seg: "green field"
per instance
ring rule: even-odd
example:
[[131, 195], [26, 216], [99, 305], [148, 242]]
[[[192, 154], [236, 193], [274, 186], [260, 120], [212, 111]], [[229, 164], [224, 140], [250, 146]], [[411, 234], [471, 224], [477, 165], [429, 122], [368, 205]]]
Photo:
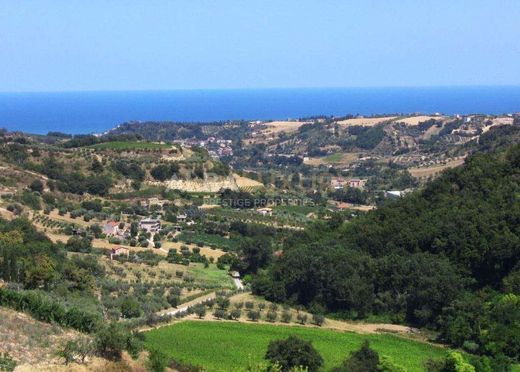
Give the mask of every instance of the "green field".
[[221, 270], [217, 268], [215, 264], [211, 264], [206, 269], [202, 263], [192, 263], [189, 267], [188, 272], [189, 276], [193, 278], [196, 282], [205, 284], [206, 285], [216, 287], [233, 289], [234, 285], [229, 275], [227, 270]]
[[96, 144], [89, 147], [99, 149], [125, 150], [150, 150], [168, 148], [172, 145], [149, 142], [139, 141], [114, 141], [112, 142], [107, 142]]
[[231, 250], [231, 251], [236, 250], [240, 243], [239, 239], [229, 239], [219, 235], [215, 234], [210, 234], [202, 232], [197, 232], [183, 231], [177, 238], [181, 241], [195, 243], [201, 243], [207, 246], [224, 249], [222, 250], [226, 251]]
[[369, 335], [295, 326], [277, 326], [271, 325], [222, 322], [185, 321], [145, 333], [147, 349], [157, 348], [179, 361], [205, 367], [205, 371], [226, 371], [239, 370], [247, 366], [249, 359], [255, 363], [263, 361], [269, 340], [286, 338], [290, 335], [296, 335], [312, 342], [325, 360], [324, 370], [326, 371], [340, 364], [350, 352], [359, 348], [363, 341], [367, 339], [371, 342], [371, 346], [381, 355], [385, 355], [409, 371], [422, 371], [423, 363], [429, 358], [441, 358], [446, 351], [438, 347], [401, 338], [396, 336], [384, 334]]
[[341, 153], [335, 153], [325, 157], [324, 160], [328, 162], [339, 162], [342, 160], [343, 154]]

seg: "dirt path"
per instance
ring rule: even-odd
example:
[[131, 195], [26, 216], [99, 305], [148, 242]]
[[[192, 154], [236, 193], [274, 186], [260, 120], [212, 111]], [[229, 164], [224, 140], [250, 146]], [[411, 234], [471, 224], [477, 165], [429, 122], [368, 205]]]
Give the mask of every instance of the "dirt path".
[[177, 315], [175, 314], [185, 311], [190, 307], [197, 305], [203, 302], [209, 300], [214, 299], [216, 298], [216, 294], [215, 292], [211, 292], [211, 293], [198, 297], [192, 300], [182, 304], [179, 307], [166, 309], [161, 311], [156, 314], [162, 316], [168, 315], [171, 316]]

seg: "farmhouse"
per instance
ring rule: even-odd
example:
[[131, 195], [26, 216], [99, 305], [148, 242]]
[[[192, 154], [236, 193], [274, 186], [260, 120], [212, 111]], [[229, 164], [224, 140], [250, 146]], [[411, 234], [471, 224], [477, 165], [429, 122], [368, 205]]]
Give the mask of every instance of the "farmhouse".
[[365, 185], [367, 181], [366, 179], [361, 179], [353, 178], [355, 179], [350, 179], [348, 185], [349, 183], [349, 187], [353, 188], [357, 188], [361, 189], [364, 188]]
[[112, 261], [113, 257], [119, 256], [123, 256], [123, 255], [128, 257], [129, 255], [129, 249], [121, 247], [111, 248], [110, 258]]
[[118, 235], [119, 231], [119, 223], [114, 221], [109, 221], [111, 222], [107, 222], [103, 227], [103, 233], [107, 236], [114, 236]]
[[139, 228], [151, 233], [160, 231], [161, 227], [161, 222], [157, 219], [148, 218], [141, 220], [139, 223]]
[[257, 209], [257, 212], [264, 216], [272, 216], [272, 208], [267, 208], [261, 208]]
[[180, 214], [176, 216], [177, 223], [185, 223], [187, 218], [187, 215], [185, 214]]
[[342, 189], [349, 184], [348, 183], [348, 182], [342, 178], [334, 178], [332, 179], [331, 180], [331, 186], [335, 189]]

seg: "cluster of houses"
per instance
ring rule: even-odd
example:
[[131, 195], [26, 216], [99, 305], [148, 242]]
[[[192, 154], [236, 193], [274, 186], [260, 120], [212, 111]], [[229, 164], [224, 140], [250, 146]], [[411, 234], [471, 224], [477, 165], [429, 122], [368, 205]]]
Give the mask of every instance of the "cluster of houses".
[[210, 136], [205, 140], [184, 139], [180, 140], [176, 140], [172, 141], [183, 146], [198, 146], [207, 149], [210, 156], [214, 158], [218, 158], [224, 156], [233, 156], [232, 140], [226, 139], [218, 139], [215, 137]]
[[363, 189], [367, 181], [366, 179], [361, 179], [357, 178], [347, 179], [341, 177], [331, 178], [331, 187], [337, 190], [346, 188], [347, 187], [361, 189]]
[[[128, 238], [130, 233], [124, 226], [122, 228], [122, 223], [114, 221], [109, 221], [103, 225], [103, 233], [108, 237], [113, 237]], [[139, 229], [147, 232], [153, 234], [157, 233], [161, 231], [161, 220], [157, 218], [144, 218], [139, 221]], [[196, 224], [191, 218], [190, 220], [186, 214], [180, 214], [176, 216], [177, 223], [174, 227], [176, 232], [182, 232], [182, 224], [189, 226]]]

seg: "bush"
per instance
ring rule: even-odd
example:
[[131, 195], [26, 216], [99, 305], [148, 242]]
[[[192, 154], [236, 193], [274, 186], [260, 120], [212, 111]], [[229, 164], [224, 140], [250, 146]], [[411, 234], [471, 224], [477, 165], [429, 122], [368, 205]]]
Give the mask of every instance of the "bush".
[[282, 371], [289, 371], [293, 368], [301, 367], [306, 368], [308, 372], [318, 371], [323, 363], [323, 359], [310, 342], [301, 339], [301, 338], [295, 336], [291, 336], [284, 340], [274, 340], [269, 343], [267, 352], [265, 358], [272, 363], [280, 366]]
[[15, 368], [17, 364], [6, 351], [5, 353], [0, 354], [0, 371], [4, 371], [9, 372], [14, 371]]
[[284, 311], [282, 314], [281, 318], [282, 322], [287, 323], [289, 323], [290, 322], [292, 318], [292, 314], [288, 311]]

